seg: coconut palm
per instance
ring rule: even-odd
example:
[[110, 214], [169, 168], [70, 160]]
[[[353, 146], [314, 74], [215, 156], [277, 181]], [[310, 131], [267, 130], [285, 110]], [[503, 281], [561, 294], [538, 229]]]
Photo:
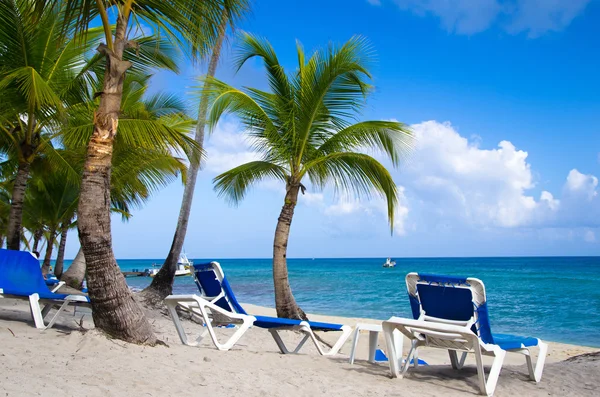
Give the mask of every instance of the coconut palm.
[[[185, 185], [177, 224], [171, 247], [163, 265], [148, 287], [143, 291], [142, 295], [149, 304], [153, 305], [162, 304], [164, 298], [172, 293], [172, 288], [175, 276], [176, 266], [182, 250], [186, 235], [200, 162], [191, 161], [189, 166], [188, 175]], [[207, 76], [214, 78], [228, 26], [229, 24], [233, 30], [234, 24], [249, 8], [249, 0], [229, 0], [224, 2], [220, 24], [218, 30], [218, 38], [213, 48], [208, 67]], [[205, 123], [208, 107], [209, 95], [202, 95], [199, 103], [198, 118], [195, 135], [195, 140], [202, 149], [204, 143], [205, 129]]]
[[83, 80], [80, 72], [85, 63], [85, 55], [96, 43], [102, 30], [94, 29], [88, 31], [88, 39], [84, 44], [75, 42], [60, 32], [64, 19], [63, 8], [60, 4], [44, 7], [36, 7], [43, 3], [31, 0], [8, 0], [0, 2], [0, 74], [0, 151], [15, 161], [17, 168], [14, 178], [11, 199], [11, 205], [7, 228], [7, 248], [18, 250], [20, 246], [23, 202], [32, 164], [42, 150], [51, 150], [41, 136], [44, 130], [56, 124], [64, 114], [65, 103]]
[[[93, 20], [100, 20], [104, 33], [104, 43], [96, 49], [106, 61], [102, 89], [98, 91], [99, 102], [93, 118], [94, 128], [87, 148], [86, 159], [81, 184], [81, 197], [78, 210], [78, 227], [80, 242], [86, 259], [88, 288], [93, 308], [93, 318], [97, 328], [116, 338], [135, 343], [154, 344], [157, 339], [142, 311], [134, 300], [117, 265], [112, 248], [110, 217], [110, 182], [113, 148], [118, 129], [122, 134], [124, 125], [119, 122], [123, 86], [126, 73], [138, 59], [127, 60], [123, 57], [128, 51], [134, 54], [139, 44], [135, 39], [135, 33], [149, 27], [183, 48], [193, 57], [203, 56], [213, 44], [217, 35], [223, 0], [47, 0], [49, 4], [63, 3], [67, 11], [63, 32], [68, 32], [72, 27], [78, 40], [86, 41], [86, 32]], [[115, 16], [116, 24], [112, 25], [108, 15]]]
[[25, 218], [33, 219], [37, 219], [45, 225], [46, 238], [47, 245], [41, 272], [45, 275], [49, 272], [51, 259], [56, 240], [57, 234], [62, 224], [73, 218], [78, 202], [78, 190], [73, 188], [72, 184], [68, 183], [63, 176], [56, 172], [43, 172], [33, 173], [32, 180], [25, 196], [24, 209]]
[[355, 123], [356, 116], [370, 91], [368, 67], [372, 53], [364, 38], [354, 37], [342, 46], [331, 45], [307, 57], [301, 45], [297, 45], [298, 67], [294, 73], [288, 75], [280, 64], [273, 48], [267, 41], [249, 34], [243, 34], [237, 61], [238, 68], [251, 58], [257, 57], [263, 60], [271, 92], [250, 88], [239, 90], [215, 79], [210, 79], [212, 102], [208, 123], [213, 129], [224, 112], [238, 116], [262, 159], [241, 165], [218, 176], [214, 179], [216, 191], [234, 203], [239, 203], [253, 185], [266, 178], [275, 178], [285, 185], [286, 193], [274, 236], [273, 253], [273, 273], [277, 314], [281, 317], [305, 319], [306, 315], [295, 302], [289, 282], [286, 260], [289, 232], [299, 193], [305, 191], [304, 180], [308, 179], [314, 187], [321, 189], [328, 184], [333, 185], [337, 192], [352, 192], [358, 195], [378, 194], [387, 200], [387, 213], [392, 229], [397, 196], [397, 187], [387, 169], [375, 158], [362, 152], [367, 149], [376, 149], [388, 157], [394, 166], [398, 165], [403, 155], [411, 146], [412, 133], [403, 123], [392, 121], [364, 121]]
[[[128, 220], [131, 210], [141, 207], [155, 191], [171, 182], [180, 174], [184, 180], [187, 173], [184, 159], [173, 156], [172, 149], [178, 149], [190, 153], [190, 159], [198, 158], [198, 149], [187, 135], [194, 126], [194, 122], [186, 114], [186, 104], [175, 96], [164, 93], [146, 96], [150, 76], [138, 72], [128, 73], [123, 89], [123, 99], [120, 112], [121, 124], [125, 126], [115, 140], [111, 184], [111, 212], [121, 214], [123, 220]], [[93, 113], [93, 88], [89, 93], [90, 99], [69, 109], [70, 121], [59, 138], [62, 144], [70, 149], [74, 156], [71, 160], [77, 169], [82, 169], [85, 155], [85, 147], [93, 131], [93, 124], [89, 115]], [[86, 264], [82, 254], [77, 254], [78, 260], [74, 260], [61, 279], [74, 288], [80, 288], [86, 271]], [[140, 135], [149, 130], [157, 134], [140, 141]], [[162, 50], [167, 48], [163, 42]], [[100, 84], [96, 81], [92, 86]]]

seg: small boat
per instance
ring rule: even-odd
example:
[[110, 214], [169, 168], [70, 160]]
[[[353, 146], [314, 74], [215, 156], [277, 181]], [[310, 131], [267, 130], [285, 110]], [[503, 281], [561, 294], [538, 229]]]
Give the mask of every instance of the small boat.
[[396, 266], [396, 262], [391, 260], [391, 258], [387, 258], [386, 262], [383, 265], [384, 268], [394, 268]]
[[[178, 261], [176, 266], [175, 277], [182, 276], [187, 276], [192, 274], [193, 262], [188, 259], [186, 253], [181, 253]], [[162, 266], [163, 265], [153, 264], [153, 267], [149, 269], [145, 269], [146, 276], [153, 277], [157, 274]]]

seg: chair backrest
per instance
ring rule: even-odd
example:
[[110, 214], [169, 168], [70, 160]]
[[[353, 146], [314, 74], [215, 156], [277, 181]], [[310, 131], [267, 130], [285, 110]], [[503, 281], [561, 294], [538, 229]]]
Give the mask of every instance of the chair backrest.
[[39, 261], [28, 252], [0, 249], [0, 289], [2, 289], [4, 294], [20, 296], [28, 296], [38, 292], [40, 298], [57, 299], [63, 299], [68, 295], [52, 293], [48, 288], [42, 275]]
[[227, 311], [243, 314], [247, 314], [236, 298], [227, 280], [219, 263], [214, 262], [193, 265], [194, 270], [193, 275], [196, 284], [201, 294], [205, 299], [212, 300], [220, 295], [223, 296], [213, 303]]
[[406, 277], [406, 281], [413, 318], [422, 320], [455, 324], [472, 325], [471, 330], [478, 335], [484, 343], [493, 343], [486, 299], [484, 283], [480, 279], [427, 274], [409, 273]]

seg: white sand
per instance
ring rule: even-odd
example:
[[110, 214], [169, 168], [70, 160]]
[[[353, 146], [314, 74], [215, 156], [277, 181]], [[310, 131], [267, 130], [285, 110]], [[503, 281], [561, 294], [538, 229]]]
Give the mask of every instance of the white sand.
[[[108, 339], [93, 329], [89, 312], [63, 315], [54, 329], [42, 332], [34, 328], [26, 303], [0, 298], [0, 396], [238, 396], [319, 396], [323, 395], [352, 396], [409, 396], [476, 395], [478, 391], [473, 357], [467, 359], [467, 367], [461, 371], [451, 370], [445, 352], [429, 349], [420, 349], [420, 357], [431, 365], [410, 371], [405, 379], [390, 379], [387, 363], [366, 363], [367, 335], [362, 336], [355, 365], [348, 365], [349, 341], [338, 356], [332, 358], [320, 356], [308, 342], [300, 355], [281, 355], [268, 331], [251, 328], [235, 347], [227, 352], [217, 351], [208, 339], [201, 347], [182, 346], [169, 318], [156, 313], [149, 314], [159, 337], [170, 347], [142, 347]], [[496, 396], [566, 396], [592, 396], [600, 390], [600, 359], [582, 359], [566, 363], [561, 361], [569, 357], [595, 350], [587, 347], [550, 343], [550, 352], [542, 381], [538, 384], [528, 381], [523, 356], [508, 354], [496, 391]], [[374, 320], [354, 319], [313, 315], [312, 319], [353, 325], [358, 322], [378, 322]], [[272, 315], [273, 309], [245, 305], [250, 313]], [[83, 315], [83, 327], [93, 330], [81, 333], [77, 324]], [[288, 338], [301, 338], [296, 334], [288, 332]], [[222, 334], [231, 333], [229, 329], [221, 329]]]

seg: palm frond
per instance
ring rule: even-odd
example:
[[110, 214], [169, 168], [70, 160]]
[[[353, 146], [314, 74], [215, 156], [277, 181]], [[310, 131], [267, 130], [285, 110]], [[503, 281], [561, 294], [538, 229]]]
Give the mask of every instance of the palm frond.
[[331, 154], [337, 152], [350, 152], [355, 150], [368, 149], [380, 150], [388, 156], [394, 166], [398, 166], [400, 161], [407, 155], [413, 147], [414, 136], [410, 128], [403, 123], [392, 121], [364, 121], [352, 125], [327, 137], [326, 135], [326, 140], [318, 147], [316, 152], [321, 155], [326, 154]]
[[312, 184], [321, 189], [330, 184], [334, 186], [336, 193], [352, 193], [359, 197], [370, 197], [374, 191], [387, 200], [388, 217], [391, 230], [393, 232], [395, 208], [398, 201], [398, 194], [397, 187], [390, 173], [384, 166], [371, 156], [360, 153], [346, 153], [342, 152], [326, 155], [306, 164], [303, 171], [308, 175]]
[[214, 188], [218, 195], [226, 197], [231, 203], [236, 204], [240, 202], [244, 197], [249, 189], [259, 181], [268, 178], [272, 178], [287, 182], [288, 175], [285, 169], [279, 165], [264, 161], [253, 161], [239, 166], [232, 169], [215, 177], [213, 181], [216, 184]]

